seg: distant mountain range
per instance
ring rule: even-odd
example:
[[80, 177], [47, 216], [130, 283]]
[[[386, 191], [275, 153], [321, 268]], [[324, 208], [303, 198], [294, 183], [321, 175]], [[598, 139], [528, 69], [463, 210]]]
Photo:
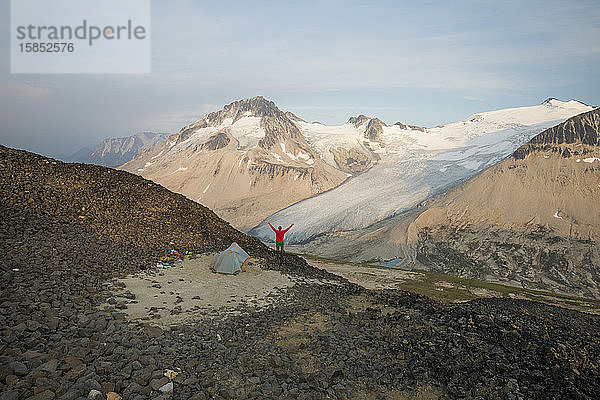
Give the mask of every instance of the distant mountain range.
[[132, 136], [117, 138], [110, 138], [104, 139], [101, 143], [91, 145], [84, 147], [72, 155], [65, 157], [65, 161], [79, 162], [95, 164], [111, 167], [115, 167], [123, 164], [132, 159], [138, 153], [164, 141], [168, 135], [164, 133], [142, 132]]
[[303, 246], [301, 251], [339, 259], [359, 261], [383, 262], [387, 265], [445, 273], [457, 276], [506, 283], [518, 286], [600, 298], [600, 109], [594, 109], [571, 118], [538, 134], [521, 146], [509, 157], [447, 191], [422, 202], [419, 206], [361, 229], [350, 231], [324, 234]]
[[433, 128], [425, 128], [400, 122], [389, 125], [377, 118], [363, 115], [350, 118], [346, 124], [331, 126], [307, 122], [292, 113], [282, 111], [271, 101], [258, 97], [236, 101], [183, 128], [163, 141], [139, 151], [136, 156], [120, 168], [146, 177], [209, 207], [235, 226], [244, 229], [265, 240], [270, 240], [272, 232], [262, 221], [268, 217], [275, 224], [295, 223], [294, 229], [287, 234], [291, 243], [306, 243], [324, 234], [361, 229], [412, 208], [431, 196], [455, 185], [505, 158], [541, 131], [592, 108], [574, 100], [566, 102], [551, 98], [536, 106], [516, 108], [475, 114], [462, 121]]
[[[343, 169], [343, 163], [337, 161], [336, 154], [350, 154], [346, 160], [356, 160], [358, 155], [364, 156], [365, 168], [341, 185], [329, 191], [299, 202], [270, 216], [272, 223], [278, 224], [295, 223], [294, 229], [288, 233], [290, 243], [307, 243], [326, 234], [362, 229], [385, 219], [413, 208], [431, 196], [446, 190], [504, 159], [537, 134], [575, 115], [592, 110], [589, 106], [573, 100], [568, 102], [549, 99], [539, 105], [486, 112], [473, 115], [462, 121], [424, 130], [396, 125], [387, 126], [376, 118], [364, 118], [339, 126], [327, 126], [314, 123], [296, 122], [302, 132], [323, 159]], [[268, 227], [262, 224], [250, 232], [266, 240], [272, 235]]]

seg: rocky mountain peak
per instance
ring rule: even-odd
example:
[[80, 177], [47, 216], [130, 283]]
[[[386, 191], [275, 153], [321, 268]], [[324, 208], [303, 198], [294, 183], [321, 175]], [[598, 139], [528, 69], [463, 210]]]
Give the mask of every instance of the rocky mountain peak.
[[550, 97], [548, 98], [541, 103], [547, 105], [552, 105], [552, 103], [557, 101], [559, 100], [553, 97]]
[[255, 97], [235, 101], [226, 105], [220, 110], [211, 112], [198, 121], [186, 126], [179, 131], [177, 139], [177, 143], [181, 142], [187, 139], [198, 129], [209, 127], [216, 127], [220, 125], [228, 118], [232, 118], [232, 124], [244, 117], [267, 117], [280, 118], [286, 115], [271, 101], [266, 99], [262, 96], [255, 96]]
[[165, 133], [141, 132], [134, 135], [126, 137], [122, 137], [108, 138], [97, 144], [84, 147], [72, 155], [65, 157], [67, 161], [80, 162], [102, 165], [112, 167], [121, 165], [130, 160], [139, 153], [155, 145], [163, 142], [169, 135]]
[[573, 99], [566, 101], [551, 97], [548, 98], [542, 102], [542, 105], [557, 107], [560, 107], [578, 105], [588, 106], [588, 105], [580, 101]]
[[364, 137], [372, 141], [376, 141], [380, 142], [382, 141], [381, 136], [383, 133], [383, 127], [387, 125], [377, 118], [373, 118], [369, 120], [365, 132]]
[[210, 113], [200, 121], [204, 122], [201, 127], [212, 126], [218, 126], [227, 118], [233, 118], [234, 123], [241, 118], [246, 116], [259, 117], [279, 117], [283, 115], [274, 102], [268, 100], [261, 96], [256, 96], [256, 97], [235, 101], [224, 106], [221, 110]]
[[348, 121], [348, 123], [352, 124], [356, 127], [358, 127], [370, 119], [372, 119], [371, 118], [361, 114], [362, 115], [360, 115], [356, 117], [350, 117]]
[[423, 127], [414, 125], [408, 125], [404, 124], [401, 122], [397, 122], [393, 124], [396, 125], [400, 127], [400, 129], [405, 130], [414, 130], [424, 132], [427, 130]]

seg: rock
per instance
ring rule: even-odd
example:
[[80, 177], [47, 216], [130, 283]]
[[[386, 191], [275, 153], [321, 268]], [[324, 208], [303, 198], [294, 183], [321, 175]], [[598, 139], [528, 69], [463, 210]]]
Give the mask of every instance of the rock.
[[161, 337], [163, 333], [163, 330], [160, 328], [156, 326], [147, 326], [144, 328], [144, 332], [148, 335], [152, 337], [157, 338]]
[[87, 398], [90, 400], [104, 400], [104, 397], [101, 391], [93, 389], [89, 392], [89, 393]]
[[142, 364], [138, 361], [137, 360], [132, 363], [132, 367], [134, 370], [138, 370], [142, 368]]
[[153, 390], [158, 390], [163, 386], [169, 382], [169, 379], [166, 377], [162, 377], [158, 379], [154, 379], [150, 382], [150, 386], [151, 386]]
[[200, 379], [197, 377], [188, 377], [190, 378], [186, 378], [183, 382], [183, 385], [189, 386], [193, 386], [200, 382]]
[[8, 375], [12, 375], [13, 374], [13, 370], [12, 367], [7, 364], [1, 363], [0, 366], [0, 382], [3, 382]]
[[125, 388], [123, 392], [123, 396], [127, 399], [127, 398], [131, 398], [134, 394], [137, 394], [143, 391], [144, 388], [140, 385], [134, 381], [133, 381]]
[[114, 392], [109, 392], [108, 391], [106, 400], [121, 400], [122, 398], [121, 396]]
[[85, 382], [85, 384], [86, 388], [94, 390], [94, 389], [98, 391], [102, 390], [102, 387], [100, 383], [93, 379], [87, 379]]
[[174, 388], [173, 382], [169, 382], [159, 388], [159, 392], [160, 391], [164, 393], [168, 393], [173, 391], [173, 386]]
[[83, 375], [87, 369], [87, 366], [84, 364], [78, 364], [73, 367], [66, 375], [65, 373], [65, 379], [72, 381], [77, 379]]
[[178, 374], [178, 372], [168, 369], [167, 369], [163, 375], [171, 380], [175, 379], [175, 378]]
[[65, 362], [72, 368], [85, 364], [80, 359], [72, 355], [67, 355], [69, 356], [65, 357]]
[[49, 330], [56, 330], [60, 324], [60, 318], [57, 317], [53, 317], [49, 319], [47, 323], [47, 326]]
[[3, 391], [0, 395], [0, 400], [18, 400], [19, 398], [19, 392], [16, 390], [5, 390], [7, 391]]
[[147, 371], [140, 371], [138, 375], [134, 376], [134, 380], [140, 385], [142, 386], [146, 386], [150, 380], [151, 374], [151, 372]]
[[102, 393], [114, 392], [116, 390], [115, 385], [113, 382], [106, 381], [101, 383], [101, 389]]
[[58, 364], [58, 360], [56, 359], [52, 359], [39, 366], [37, 369], [41, 371], [44, 371], [50, 374], [57, 370]]
[[55, 399], [55, 394], [53, 391], [49, 390], [45, 390], [45, 391], [39, 393], [35, 395], [30, 399], [32, 400], [51, 400]]
[[12, 368], [14, 375], [18, 376], [19, 377], [26, 376], [28, 373], [28, 369], [25, 364], [22, 363], [18, 361], [12, 361], [14, 362], [10, 363], [10, 367]]
[[154, 369], [151, 373], [151, 378], [154, 379], [159, 379], [163, 377], [164, 375], [164, 374], [163, 370], [158, 369]]
[[33, 332], [38, 330], [41, 326], [42, 325], [38, 322], [34, 320], [29, 320], [26, 322], [27, 330]]

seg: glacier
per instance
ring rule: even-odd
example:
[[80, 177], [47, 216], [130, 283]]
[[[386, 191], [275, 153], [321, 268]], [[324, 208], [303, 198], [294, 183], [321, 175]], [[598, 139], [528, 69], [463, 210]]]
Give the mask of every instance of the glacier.
[[[267, 219], [274, 225], [296, 224], [286, 235], [289, 244], [303, 244], [325, 233], [349, 231], [363, 228], [417, 206], [429, 197], [452, 187], [509, 156], [520, 146], [542, 131], [560, 123], [569, 118], [594, 108], [573, 100], [568, 102], [550, 99], [540, 105], [495, 111], [476, 114], [462, 121], [430, 129], [424, 132], [402, 129], [397, 125], [384, 127], [381, 145], [369, 142], [370, 147], [379, 157], [379, 161], [369, 169], [348, 179], [338, 187], [299, 202], [275, 213], [248, 233], [266, 241], [272, 239], [272, 232], [266, 223]], [[320, 124], [299, 123], [299, 127], [310, 143], [316, 147], [325, 161], [332, 162], [328, 148], [368, 141], [360, 136], [362, 131], [349, 124], [330, 128], [330, 132]]]

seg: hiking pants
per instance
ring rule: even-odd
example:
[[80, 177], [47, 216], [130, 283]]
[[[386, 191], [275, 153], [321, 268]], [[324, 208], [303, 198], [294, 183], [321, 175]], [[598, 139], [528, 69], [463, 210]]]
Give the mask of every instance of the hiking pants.
[[283, 254], [284, 252], [284, 243], [282, 242], [276, 242], [276, 252]]

